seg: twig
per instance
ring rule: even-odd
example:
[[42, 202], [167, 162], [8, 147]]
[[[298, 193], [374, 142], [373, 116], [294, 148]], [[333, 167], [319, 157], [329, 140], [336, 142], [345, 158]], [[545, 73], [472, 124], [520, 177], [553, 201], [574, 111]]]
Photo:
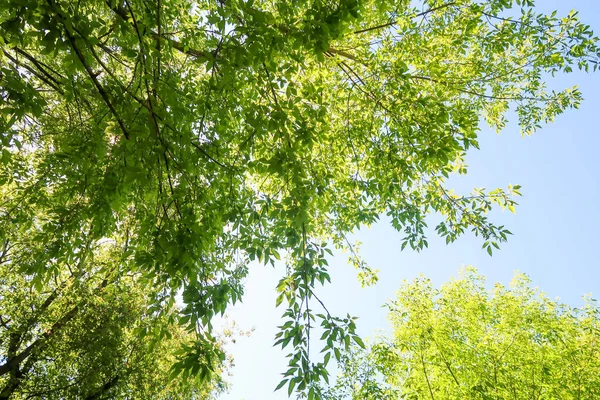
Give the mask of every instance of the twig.
[[[392, 26], [398, 22], [398, 19], [390, 22], [376, 26], [352, 32], [355, 34], [359, 34], [375, 30], [383, 29]], [[452, 6], [456, 4], [456, 2], [450, 2], [452, 3], [447, 3], [430, 9], [417, 14], [412, 17], [415, 18], [421, 17], [438, 10]]]

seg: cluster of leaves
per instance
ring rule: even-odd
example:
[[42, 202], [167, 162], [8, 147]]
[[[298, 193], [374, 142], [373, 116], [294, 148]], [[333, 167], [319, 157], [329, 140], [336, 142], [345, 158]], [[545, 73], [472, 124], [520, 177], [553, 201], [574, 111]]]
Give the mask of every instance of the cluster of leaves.
[[[296, 387], [310, 399], [322, 398], [322, 390], [318, 384], [320, 379], [329, 384], [329, 374], [327, 366], [333, 354], [339, 363], [342, 351], [349, 350], [352, 342], [364, 347], [362, 340], [356, 333], [356, 318], [348, 315], [344, 318], [332, 316], [315, 292], [315, 280], [322, 285], [331, 278], [324, 267], [328, 264], [324, 254], [329, 251], [326, 247], [326, 243], [319, 244], [309, 241], [305, 233], [296, 255], [292, 254], [293, 258], [299, 260], [296, 265], [292, 265], [287, 277], [280, 280], [277, 289], [279, 293], [276, 302], [278, 306], [286, 299], [288, 307], [282, 317], [285, 321], [276, 335], [275, 346], [280, 345], [284, 348], [291, 344], [292, 352], [288, 354], [289, 362], [288, 368], [276, 389], [280, 389], [288, 383], [288, 396]], [[323, 332], [320, 339], [325, 344], [321, 351], [324, 357], [315, 363], [311, 349], [311, 333], [315, 328]], [[311, 301], [323, 309], [326, 314], [315, 313], [310, 305]]]
[[583, 308], [573, 308], [551, 299], [537, 289], [533, 289], [529, 278], [522, 274], [516, 275], [509, 288], [496, 283], [491, 293], [485, 289], [483, 277], [473, 268], [466, 268], [460, 278], [435, 289], [429, 279], [421, 278], [411, 283], [404, 283], [398, 293], [397, 300], [390, 304], [390, 318], [394, 334], [389, 338], [378, 339], [368, 351], [354, 350], [345, 354], [345, 367], [336, 389], [329, 392], [329, 398], [378, 399], [421, 399], [425, 398], [462, 399], [597, 399], [600, 395], [600, 309], [596, 300], [587, 297]]
[[[572, 14], [564, 18], [535, 14], [532, 1], [472, 0], [411, 2], [407, 0], [301, 0], [297, 1], [237, 0], [5, 0], [0, 7], [0, 227], [0, 241], [9, 241], [12, 273], [22, 273], [41, 286], [64, 273], [65, 266], [90, 258], [96, 245], [110, 239], [122, 244], [122, 261], [118, 275], [140, 274], [155, 293], [147, 309], [167, 315], [177, 294], [182, 290], [184, 305], [177, 321], [200, 336], [185, 361], [208, 348], [212, 318], [241, 298], [249, 259], [274, 263], [281, 253], [289, 255], [285, 290], [288, 309], [280, 338], [291, 341], [293, 375], [288, 388], [308, 397], [317, 379], [325, 379], [324, 362], [313, 363], [309, 349], [315, 283], [327, 280], [323, 252], [329, 245], [353, 250], [345, 235], [387, 213], [409, 247], [419, 250], [427, 245], [426, 215], [437, 212], [443, 219], [436, 230], [450, 242], [469, 230], [482, 237], [489, 252], [510, 233], [487, 219], [491, 203], [514, 208], [514, 192], [498, 190], [459, 196], [444, 187], [450, 173], [465, 173], [465, 151], [475, 147], [481, 118], [500, 130], [510, 104], [514, 104], [523, 131], [528, 133], [581, 100], [578, 90], [546, 91], [543, 74], [597, 67], [599, 49], [593, 33]], [[351, 318], [341, 319], [321, 318], [330, 333], [327, 355], [355, 336]], [[373, 274], [354, 251], [351, 259], [368, 283], [376, 280]], [[199, 372], [203, 368], [190, 361], [180, 365], [182, 371]], [[515, 4], [522, 12], [513, 18], [506, 14]]]

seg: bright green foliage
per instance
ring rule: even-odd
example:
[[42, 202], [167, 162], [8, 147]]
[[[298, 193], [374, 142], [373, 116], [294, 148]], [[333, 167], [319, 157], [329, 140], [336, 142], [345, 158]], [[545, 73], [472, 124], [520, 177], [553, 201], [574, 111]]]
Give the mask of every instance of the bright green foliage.
[[[281, 345], [292, 347], [287, 381], [290, 394], [295, 388], [310, 398], [319, 396], [316, 382], [327, 377], [325, 362], [356, 338], [353, 319], [312, 313], [321, 303], [315, 296], [315, 283], [328, 281], [326, 254], [331, 246], [350, 248], [345, 235], [386, 213], [404, 237], [402, 247], [426, 248], [426, 215], [436, 213], [441, 219], [435, 230], [450, 243], [469, 230], [481, 237], [488, 253], [511, 232], [488, 221], [487, 214], [494, 204], [513, 210], [518, 187], [458, 195], [443, 185], [450, 173], [466, 173], [465, 151], [476, 147], [481, 119], [501, 130], [509, 104], [514, 104], [523, 132], [528, 133], [582, 99], [576, 88], [558, 92], [544, 90], [543, 74], [597, 67], [598, 47], [590, 29], [577, 21], [575, 12], [563, 18], [535, 14], [532, 1], [491, 0], [421, 1], [395, 0], [247, 0], [4, 0], [0, 8], [0, 130], [2, 134], [0, 170], [0, 240], [10, 242], [11, 273], [26, 273], [33, 283], [44, 286], [67, 267], [93, 256], [96, 243], [113, 239], [123, 247], [121, 274], [141, 274], [144, 287], [152, 287], [172, 300], [182, 288], [184, 305], [179, 322], [198, 334], [201, 343], [211, 343], [211, 319], [241, 298], [249, 259], [271, 264], [283, 254], [288, 256], [287, 271], [278, 288], [287, 307], [280, 337]], [[310, 330], [320, 324], [329, 332], [322, 362], [309, 352]], [[377, 279], [354, 252], [352, 260], [366, 283]], [[156, 297], [153, 308], [168, 315], [164, 297]], [[190, 361], [181, 370], [191, 372], [200, 369]]]
[[600, 308], [597, 301], [588, 297], [583, 308], [573, 308], [548, 298], [544, 293], [532, 288], [530, 279], [524, 274], [517, 274], [508, 288], [496, 283], [491, 293], [484, 288], [484, 279], [474, 268], [467, 268], [460, 277], [436, 289], [428, 279], [420, 278], [411, 283], [404, 283], [397, 295], [397, 300], [390, 304], [390, 318], [394, 333], [390, 339], [379, 339], [369, 350], [347, 353], [344, 374], [330, 398], [377, 399], [511, 399], [520, 400], [541, 399], [600, 399]]
[[140, 284], [140, 279], [130, 274], [120, 276], [115, 258], [117, 249], [105, 250], [101, 256], [97, 250], [93, 261], [87, 261], [95, 267], [71, 271], [65, 270], [40, 287], [31, 287], [27, 278], [16, 273], [2, 253], [0, 271], [0, 399], [24, 399], [28, 398], [69, 399], [170, 399], [175, 398], [206, 399], [225, 388], [219, 376], [224, 365], [220, 353], [211, 359], [207, 357], [208, 352], [202, 352], [202, 358], [194, 359], [194, 365], [205, 367], [191, 378], [185, 374], [174, 379], [171, 367], [187, 360], [178, 361], [178, 354], [198, 345], [195, 337], [176, 323], [177, 311], [171, 306], [164, 305], [166, 312], [158, 314], [147, 307], [156, 293]]

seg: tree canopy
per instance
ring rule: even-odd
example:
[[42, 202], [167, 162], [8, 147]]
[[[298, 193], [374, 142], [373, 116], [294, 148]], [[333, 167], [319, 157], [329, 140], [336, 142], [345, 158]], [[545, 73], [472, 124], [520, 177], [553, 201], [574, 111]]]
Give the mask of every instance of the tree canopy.
[[485, 279], [473, 268], [466, 268], [460, 277], [436, 289], [430, 280], [422, 277], [411, 283], [405, 282], [398, 292], [396, 300], [389, 304], [393, 335], [376, 339], [369, 351], [358, 350], [346, 353], [343, 374], [329, 398], [378, 399], [594, 399], [600, 397], [600, 307], [595, 299], [586, 296], [584, 307], [574, 308], [549, 298], [537, 288], [533, 288], [530, 280], [525, 274], [517, 274], [508, 288], [497, 283], [491, 292], [485, 289]]
[[[403, 237], [402, 248], [420, 249], [428, 245], [426, 216], [433, 213], [440, 219], [434, 230], [450, 243], [466, 232], [473, 231], [490, 254], [511, 232], [487, 219], [493, 205], [513, 210], [520, 186], [458, 194], [444, 184], [451, 173], [466, 174], [465, 153], [478, 146], [477, 135], [483, 121], [500, 131], [512, 106], [525, 134], [581, 101], [578, 89], [548, 90], [544, 80], [552, 74], [597, 68], [600, 53], [591, 29], [578, 21], [575, 11], [565, 16], [536, 14], [532, 0], [422, 0], [300, 0], [296, 1], [228, 0], [5, 0], [0, 7], [0, 133], [0, 242], [5, 243], [2, 261], [5, 274], [22, 276], [21, 284], [47, 294], [69, 277], [95, 276], [87, 290], [96, 291], [108, 274], [127, 280], [144, 299], [143, 307], [190, 330], [201, 345], [188, 350], [176, 372], [189, 374], [207, 370], [195, 361], [219, 354], [210, 321], [241, 298], [250, 260], [273, 264], [283, 256], [286, 260], [277, 301], [286, 308], [277, 344], [292, 347], [289, 368], [281, 384], [310, 398], [319, 397], [318, 380], [327, 378], [326, 362], [356, 337], [354, 319], [331, 316], [316, 294], [315, 287], [328, 281], [327, 257], [333, 247], [347, 248], [366, 285], [377, 278], [348, 242], [346, 235], [386, 214]], [[319, 324], [326, 330], [324, 360], [310, 352], [310, 331]], [[98, 268], [95, 261], [104, 242], [115, 245], [114, 272]], [[6, 352], [2, 371], [19, 362]], [[181, 292], [183, 307], [173, 305]]]

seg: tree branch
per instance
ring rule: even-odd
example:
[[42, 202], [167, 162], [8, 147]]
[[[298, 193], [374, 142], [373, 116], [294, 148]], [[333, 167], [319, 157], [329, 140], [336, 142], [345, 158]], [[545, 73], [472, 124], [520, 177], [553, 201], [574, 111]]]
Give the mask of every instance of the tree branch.
[[[387, 23], [372, 27], [367, 28], [352, 32], [355, 34], [359, 34], [382, 29], [392, 26], [399, 21], [395, 20]], [[450, 2], [430, 9], [417, 14], [412, 17], [416, 18], [424, 16], [428, 14], [436, 11], [442, 9], [452, 6], [456, 4], [456, 2]]]
[[18, 365], [28, 357], [30, 356], [32, 352], [42, 346], [51, 335], [66, 325], [70, 320], [74, 318], [80, 307], [75, 306], [59, 320], [53, 324], [51, 328], [43, 333], [42, 336], [37, 339], [26, 348], [19, 354], [14, 357], [8, 359], [6, 363], [0, 366], [0, 377], [18, 368]]
[[11, 61], [16, 65], [24, 68], [28, 71], [33, 75], [49, 86], [57, 92], [61, 94], [65, 94], [64, 93], [61, 88], [57, 86], [57, 84], [46, 76], [40, 73], [32, 68], [27, 64], [20, 62], [9, 53], [5, 50], [3, 50], [4, 55]]
[[50, 71], [60, 78], [65, 80], [65, 76], [61, 74], [52, 68], [48, 65], [38, 60], [34, 57], [28, 53], [18, 47], [15, 47], [14, 50], [29, 60], [48, 77], [58, 84], [59, 82], [46, 71], [46, 69]]
[[113, 387], [117, 384], [119, 380], [119, 376], [117, 375], [107, 382], [95, 392], [85, 397], [85, 400], [94, 400], [99, 399], [102, 395]]
[[[152, 36], [157, 39], [164, 40], [169, 43], [170, 43], [172, 47], [181, 52], [198, 59], [208, 60], [214, 56], [213, 52], [200, 50], [190, 48], [178, 41], [167, 37], [163, 34], [158, 32], [151, 31]], [[126, 22], [130, 23], [133, 27], [133, 22], [131, 21], [129, 16], [127, 12], [123, 7], [119, 7], [115, 5], [117, 3], [107, 0], [106, 1], [107, 6], [117, 15]]]
[[77, 56], [102, 98], [117, 121], [127, 140], [130, 138], [129, 132], [125, 126], [124, 122], [110, 100], [106, 91], [98, 80], [96, 75], [92, 70], [81, 50], [77, 45], [76, 40], [65, 21], [66, 18], [62, 10], [55, 4], [54, 0], [47, 0], [50, 5], [61, 19], [62, 24], [65, 29], [65, 33], [71, 45]]

